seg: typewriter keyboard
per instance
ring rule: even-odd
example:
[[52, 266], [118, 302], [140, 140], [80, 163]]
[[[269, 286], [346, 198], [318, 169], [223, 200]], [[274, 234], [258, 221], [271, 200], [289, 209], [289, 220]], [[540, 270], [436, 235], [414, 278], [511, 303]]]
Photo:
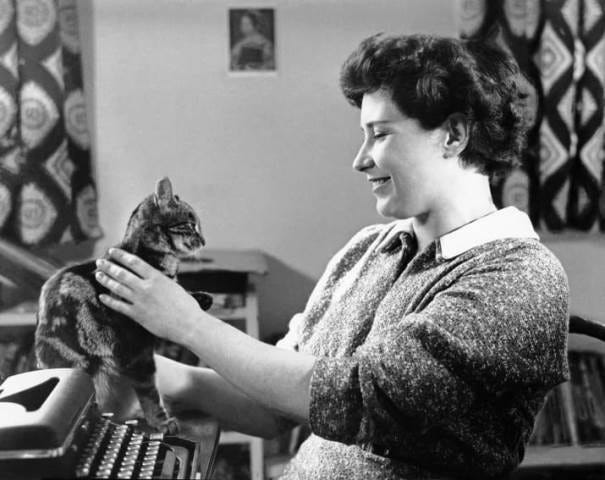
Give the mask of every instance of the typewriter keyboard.
[[170, 446], [151, 435], [138, 432], [132, 425], [123, 425], [114, 423], [101, 416], [89, 426], [91, 433], [80, 452], [76, 462], [76, 478], [108, 478], [127, 479], [176, 478], [179, 471], [179, 459]]

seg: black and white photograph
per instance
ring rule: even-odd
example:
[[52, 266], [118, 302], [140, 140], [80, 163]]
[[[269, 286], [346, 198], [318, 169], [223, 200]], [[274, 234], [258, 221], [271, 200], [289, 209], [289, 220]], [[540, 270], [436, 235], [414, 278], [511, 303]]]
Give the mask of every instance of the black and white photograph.
[[275, 52], [276, 41], [275, 34], [275, 8], [239, 9], [229, 9], [230, 72], [259, 73], [268, 73], [276, 71]]
[[0, 480], [98, 479], [305, 480], [604, 480], [605, 464], [605, 0], [4, 0], [0, 0]]

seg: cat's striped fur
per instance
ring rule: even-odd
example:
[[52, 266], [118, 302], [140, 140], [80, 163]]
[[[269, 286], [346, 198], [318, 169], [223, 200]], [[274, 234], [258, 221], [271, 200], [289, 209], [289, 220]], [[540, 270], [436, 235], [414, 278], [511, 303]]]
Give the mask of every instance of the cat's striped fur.
[[[96, 267], [94, 261], [61, 269], [47, 281], [42, 288], [39, 300], [38, 319], [35, 337], [35, 351], [39, 368], [75, 367], [84, 369], [94, 378], [96, 399], [102, 411], [111, 411], [119, 408], [126, 399], [122, 397], [125, 382], [133, 387], [148, 425], [164, 432], [176, 433], [179, 425], [167, 413], [155, 384], [154, 336], [131, 319], [104, 306], [98, 299], [99, 293], [109, 293], [94, 278]], [[176, 275], [179, 258], [192, 254], [204, 244], [198, 217], [192, 208], [173, 194], [170, 181], [165, 178], [158, 182], [155, 194], [149, 196], [139, 204], [130, 217], [125, 236], [119, 247], [137, 255], [173, 279]], [[199, 291], [194, 295], [202, 307], [206, 309], [211, 305], [211, 297]]]

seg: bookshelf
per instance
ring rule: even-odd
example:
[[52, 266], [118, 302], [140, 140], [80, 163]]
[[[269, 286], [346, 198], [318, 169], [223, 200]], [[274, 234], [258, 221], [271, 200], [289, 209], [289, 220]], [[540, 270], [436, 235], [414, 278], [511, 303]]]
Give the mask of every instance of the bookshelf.
[[569, 349], [570, 380], [556, 387], [547, 397], [546, 403], [536, 419], [532, 436], [523, 461], [515, 478], [535, 478], [522, 475], [535, 473], [537, 478], [553, 478], [549, 476], [539, 476], [557, 472], [567, 472], [568, 478], [585, 478], [586, 471], [592, 469], [605, 475], [605, 352], [589, 348], [581, 339], [577, 339], [579, 349]]
[[[571, 231], [554, 233], [538, 231], [542, 241], [561, 262], [568, 276], [570, 289], [570, 312], [575, 315], [605, 323], [605, 305], [603, 293], [605, 282], [605, 247], [602, 234]], [[570, 437], [567, 443], [544, 445], [531, 445], [527, 448], [525, 457], [519, 469], [519, 478], [568, 478], [593, 478], [589, 472], [596, 469], [600, 472], [595, 478], [605, 479], [605, 441], [589, 443], [579, 438], [576, 424], [573, 393], [569, 383], [560, 386], [565, 420], [570, 427]], [[605, 355], [605, 342], [583, 335], [569, 334], [568, 350], [571, 355], [581, 353]], [[523, 476], [525, 472], [537, 474], [534, 476]], [[605, 409], [605, 398], [600, 405]], [[605, 382], [604, 372], [600, 379]], [[543, 476], [538, 475], [543, 472]]]
[[535, 469], [547, 467], [552, 468], [566, 468], [579, 466], [596, 465], [600, 465], [605, 464], [605, 445], [600, 446], [580, 445], [572, 445], [570, 446], [552, 446], [530, 447], [527, 452], [521, 468], [528, 469]]

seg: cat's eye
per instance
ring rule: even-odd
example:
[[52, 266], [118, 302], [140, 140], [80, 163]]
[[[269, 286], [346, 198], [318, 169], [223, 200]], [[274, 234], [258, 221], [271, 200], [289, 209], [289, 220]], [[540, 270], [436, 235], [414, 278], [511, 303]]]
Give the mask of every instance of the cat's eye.
[[188, 222], [184, 222], [184, 223], [175, 224], [168, 227], [168, 231], [171, 233], [178, 234], [186, 234], [191, 233], [196, 230], [196, 225], [192, 223]]

